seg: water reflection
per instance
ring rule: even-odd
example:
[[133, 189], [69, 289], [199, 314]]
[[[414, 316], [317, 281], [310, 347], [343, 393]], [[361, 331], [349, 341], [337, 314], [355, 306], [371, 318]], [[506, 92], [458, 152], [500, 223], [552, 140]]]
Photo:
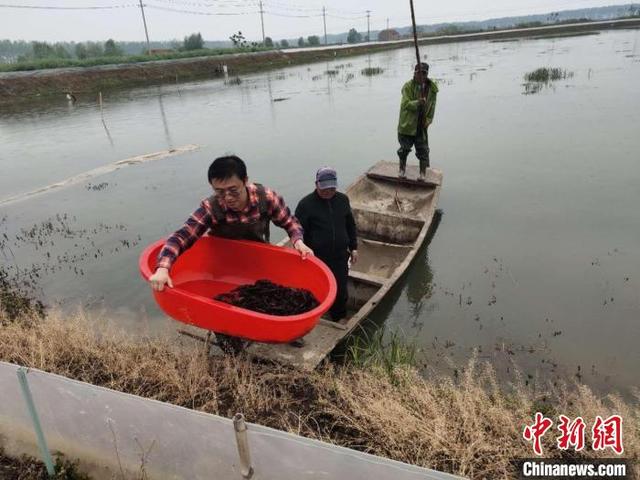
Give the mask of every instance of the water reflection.
[[104, 109], [102, 92], [100, 92], [98, 98], [98, 104], [100, 111], [101, 122], [108, 140], [112, 148], [114, 146], [114, 142], [112, 138], [104, 117]]
[[164, 107], [162, 96], [162, 89], [160, 86], [156, 89], [158, 94], [157, 96], [163, 127], [168, 149], [172, 149], [174, 145], [171, 137], [167, 120], [165, 112]]

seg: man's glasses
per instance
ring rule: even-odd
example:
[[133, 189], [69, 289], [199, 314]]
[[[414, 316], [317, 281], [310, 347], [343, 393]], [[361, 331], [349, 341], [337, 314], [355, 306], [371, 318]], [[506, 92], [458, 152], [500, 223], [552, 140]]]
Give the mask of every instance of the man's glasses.
[[235, 198], [239, 197], [241, 193], [241, 189], [237, 187], [233, 186], [235, 187], [230, 187], [225, 189], [219, 188], [215, 188], [214, 191], [216, 196], [220, 198], [224, 198], [228, 195], [230, 197]]

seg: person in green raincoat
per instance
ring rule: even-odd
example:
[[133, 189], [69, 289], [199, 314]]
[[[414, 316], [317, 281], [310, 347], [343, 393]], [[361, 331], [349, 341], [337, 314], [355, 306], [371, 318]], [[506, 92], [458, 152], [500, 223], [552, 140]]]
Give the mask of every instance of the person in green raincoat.
[[[424, 181], [430, 162], [429, 158], [428, 129], [434, 118], [438, 88], [435, 82], [428, 78], [429, 65], [424, 61], [415, 67], [413, 79], [405, 83], [402, 89], [402, 96], [398, 128], [398, 138], [400, 145], [398, 152], [399, 162], [399, 177], [405, 178], [407, 158], [413, 146], [419, 162], [420, 175], [418, 179]], [[418, 132], [418, 118], [420, 114], [424, 115], [422, 132]], [[424, 87], [420, 83], [420, 71], [424, 82]]]

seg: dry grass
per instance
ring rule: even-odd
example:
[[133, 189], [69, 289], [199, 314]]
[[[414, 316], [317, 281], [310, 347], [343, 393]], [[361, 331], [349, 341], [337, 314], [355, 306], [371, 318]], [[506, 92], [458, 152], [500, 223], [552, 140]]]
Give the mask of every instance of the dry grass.
[[78, 471], [77, 464], [60, 457], [57, 457], [54, 465], [55, 473], [53, 477], [49, 477], [45, 465], [41, 461], [27, 456], [23, 456], [19, 458], [13, 458], [5, 455], [1, 446], [0, 449], [0, 479], [5, 480], [90, 480], [89, 477]]
[[[549, 416], [562, 412], [572, 418], [581, 415], [589, 426], [596, 415], [621, 414], [624, 418], [625, 457], [638, 460], [640, 456], [640, 408], [637, 402], [630, 404], [615, 396], [599, 399], [586, 386], [575, 385], [542, 394], [534, 394], [518, 381], [509, 391], [497, 385], [492, 368], [471, 362], [459, 379], [431, 377], [423, 378], [410, 368], [398, 367], [391, 378], [385, 368], [329, 367], [311, 374], [293, 371], [283, 367], [253, 363], [242, 357], [207, 357], [202, 348], [177, 346], [174, 339], [135, 339], [124, 333], [96, 327], [81, 315], [71, 319], [52, 314], [41, 321], [5, 321], [0, 330], [0, 359], [40, 369], [117, 390], [229, 417], [241, 410], [249, 421], [413, 464], [475, 478], [502, 479], [516, 476], [511, 459], [532, 456], [531, 447], [522, 440], [522, 428], [531, 421], [533, 412], [543, 407]], [[546, 436], [545, 451], [551, 456], [561, 456], [551, 443], [555, 434]], [[595, 456], [594, 452], [587, 448], [581, 456]]]

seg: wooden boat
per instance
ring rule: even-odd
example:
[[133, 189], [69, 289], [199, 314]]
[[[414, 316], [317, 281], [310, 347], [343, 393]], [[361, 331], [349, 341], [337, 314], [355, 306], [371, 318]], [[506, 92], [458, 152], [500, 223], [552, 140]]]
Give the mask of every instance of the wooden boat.
[[247, 350], [252, 355], [307, 370], [313, 369], [372, 312], [406, 270], [424, 242], [433, 220], [442, 183], [442, 171], [428, 168], [426, 182], [418, 181], [418, 167], [407, 165], [407, 179], [397, 178], [397, 162], [382, 162], [378, 163], [353, 183], [345, 192], [349, 196], [357, 227], [359, 239], [359, 260], [349, 271], [349, 315], [339, 323], [322, 319], [314, 329], [304, 337], [304, 346], [296, 347], [287, 344], [273, 345], [255, 343], [250, 345]]

